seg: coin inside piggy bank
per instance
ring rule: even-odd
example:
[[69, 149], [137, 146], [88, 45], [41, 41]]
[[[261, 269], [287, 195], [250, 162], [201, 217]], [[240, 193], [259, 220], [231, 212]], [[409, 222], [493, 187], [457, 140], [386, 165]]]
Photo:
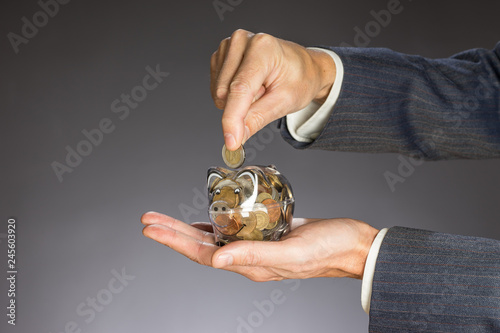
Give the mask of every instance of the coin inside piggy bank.
[[231, 170], [219, 167], [213, 167], [208, 170], [207, 184], [209, 203], [209, 218], [214, 228], [217, 244], [223, 245], [236, 240], [258, 240], [263, 241], [279, 240], [284, 234], [290, 230], [294, 207], [294, 200], [291, 187], [287, 179], [273, 166], [249, 166], [236, 170]]

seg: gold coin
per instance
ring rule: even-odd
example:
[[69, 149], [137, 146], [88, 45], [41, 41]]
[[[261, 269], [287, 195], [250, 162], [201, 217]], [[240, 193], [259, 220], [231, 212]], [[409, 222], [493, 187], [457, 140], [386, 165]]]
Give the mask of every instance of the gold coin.
[[242, 166], [245, 160], [245, 152], [243, 146], [240, 146], [237, 150], [233, 151], [228, 150], [224, 143], [222, 150], [222, 157], [225, 164], [230, 168], [236, 169]]
[[255, 213], [257, 222], [256, 227], [256, 229], [261, 230], [265, 229], [269, 223], [269, 217], [267, 213], [263, 211], [256, 211]]
[[285, 213], [285, 219], [288, 224], [290, 224], [292, 223], [293, 215], [292, 211], [293, 209], [291, 204], [288, 204]]
[[268, 212], [270, 223], [273, 223], [279, 220], [281, 214], [281, 210], [279, 205], [275, 200], [271, 199], [267, 199], [262, 202], [266, 207]]
[[281, 201], [285, 201], [288, 200], [293, 199], [293, 195], [291, 190], [289, 186], [286, 184], [285, 184], [281, 193]]
[[278, 223], [278, 220], [275, 220], [277, 221], [268, 224], [265, 228], [265, 229], [270, 230], [268, 229], [272, 229], [276, 227]]
[[283, 186], [277, 175], [273, 174], [267, 174], [267, 176], [273, 186], [280, 192]]
[[249, 234], [250, 235], [243, 236], [243, 239], [246, 240], [262, 241], [263, 239], [263, 234], [260, 230], [256, 229]]
[[272, 197], [269, 193], [263, 192], [264, 193], [259, 193], [258, 197], [257, 195], [257, 200], [255, 200], [259, 203], [263, 203], [262, 202], [267, 199], [272, 199]]
[[251, 232], [255, 230], [257, 223], [257, 219], [255, 213], [251, 212], [248, 212], [248, 216], [246, 217], [242, 217], [242, 221], [243, 227], [236, 235], [241, 238], [248, 236]]

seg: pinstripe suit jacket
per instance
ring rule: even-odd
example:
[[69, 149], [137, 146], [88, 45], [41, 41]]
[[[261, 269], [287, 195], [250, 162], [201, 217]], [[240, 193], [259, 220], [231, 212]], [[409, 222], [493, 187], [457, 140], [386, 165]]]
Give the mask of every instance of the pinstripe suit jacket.
[[[341, 57], [344, 67], [344, 79], [339, 97], [325, 128], [313, 143], [301, 143], [294, 140], [287, 130], [284, 118], [281, 122], [282, 136], [298, 149], [312, 148], [342, 151], [371, 152], [395, 152], [429, 160], [464, 158], [475, 159], [500, 157], [500, 42], [493, 50], [475, 49], [463, 52], [446, 59], [428, 59], [418, 56], [400, 54], [386, 49], [330, 48]], [[370, 314], [370, 332], [500, 332], [500, 241], [481, 238], [460, 236], [406, 228], [396, 227], [390, 229], [383, 241], [377, 261], [373, 285]]]

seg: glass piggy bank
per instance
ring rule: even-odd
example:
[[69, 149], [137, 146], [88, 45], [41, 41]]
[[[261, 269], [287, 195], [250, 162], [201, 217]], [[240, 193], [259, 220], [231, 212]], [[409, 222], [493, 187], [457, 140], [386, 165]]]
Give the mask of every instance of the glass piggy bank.
[[208, 170], [207, 182], [209, 205], [209, 217], [212, 224], [218, 245], [223, 245], [236, 240], [258, 240], [263, 241], [279, 240], [282, 235], [289, 231], [292, 220], [294, 205], [294, 198], [290, 184], [287, 180], [273, 165], [267, 167], [263, 166], [249, 166], [235, 170], [231, 170], [219, 167], [213, 167]]

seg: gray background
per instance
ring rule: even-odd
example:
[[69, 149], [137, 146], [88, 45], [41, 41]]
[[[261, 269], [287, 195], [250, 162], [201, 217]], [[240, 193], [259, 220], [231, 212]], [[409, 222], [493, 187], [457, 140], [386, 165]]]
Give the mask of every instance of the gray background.
[[[267, 33], [307, 45], [353, 43], [355, 25], [363, 28], [372, 18], [369, 11], [387, 8], [387, 1], [243, 1], [220, 20], [211, 1], [73, 1], [60, 7], [59, 13], [15, 54], [6, 36], [10, 31], [20, 35], [23, 15], [30, 19], [40, 8], [35, 0], [4, 3], [0, 15], [2, 37], [0, 71], [1, 192], [0, 201], [2, 223], [0, 232], [5, 234], [7, 217], [16, 216], [18, 227], [18, 314], [16, 327], [7, 325], [3, 309], [0, 314], [0, 332], [64, 333], [66, 323], [74, 321], [83, 332], [236, 332], [239, 318], [255, 317], [255, 302], [269, 301], [272, 289], [282, 290], [286, 299], [253, 330], [259, 332], [366, 332], [369, 318], [360, 308], [360, 281], [344, 279], [314, 279], [302, 281], [295, 291], [285, 282], [255, 283], [235, 274], [200, 266], [171, 250], [141, 235], [140, 214], [153, 209], [182, 219], [181, 204], [198, 211], [188, 221], [207, 220], [206, 211], [193, 201], [195, 188], [203, 191], [207, 167], [223, 164], [219, 154], [223, 142], [220, 123], [221, 112], [214, 107], [209, 92], [209, 59], [221, 40], [238, 28]], [[392, 193], [383, 176], [386, 171], [397, 172], [399, 162], [397, 154], [364, 154], [293, 150], [273, 131], [273, 137], [257, 155], [252, 164], [275, 164], [294, 186], [297, 217], [351, 217], [361, 219], [379, 228], [396, 225], [500, 239], [499, 216], [499, 160], [430, 162], [421, 165]], [[430, 57], [447, 57], [459, 51], [476, 47], [492, 48], [499, 39], [498, 1], [401, 1], [404, 8], [369, 44]], [[67, 144], [74, 148], [84, 138], [81, 131], [96, 128], [103, 117], [111, 119], [116, 128], [60, 183], [51, 168], [52, 161], [64, 162]], [[170, 74], [124, 121], [109, 109], [111, 102], [141, 83], [147, 66], [157, 65]], [[122, 268], [135, 278], [89, 323], [75, 309], [89, 297], [95, 297]], [[0, 237], [0, 267], [6, 272], [6, 240]], [[0, 279], [0, 309], [7, 305], [5, 278]]]

